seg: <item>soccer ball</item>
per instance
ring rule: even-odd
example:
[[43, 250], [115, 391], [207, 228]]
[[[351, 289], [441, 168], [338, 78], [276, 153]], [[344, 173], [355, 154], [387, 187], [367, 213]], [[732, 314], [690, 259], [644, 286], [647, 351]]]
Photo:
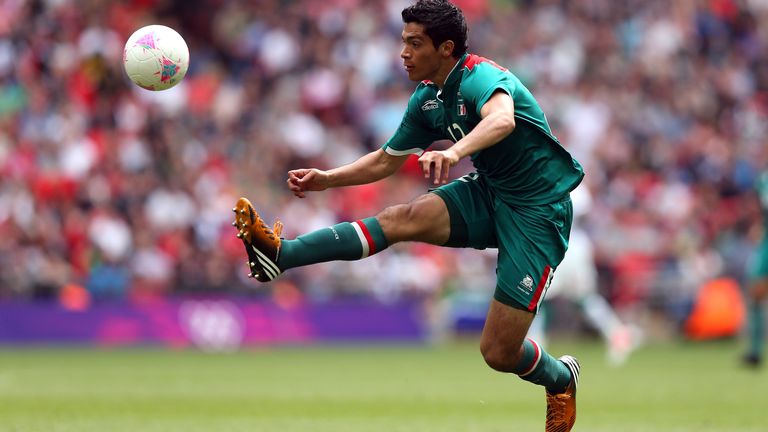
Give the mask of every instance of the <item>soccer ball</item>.
[[149, 25], [136, 30], [130, 37], [126, 43], [123, 55], [123, 62], [126, 73], [130, 80], [144, 89], [156, 91], [171, 88], [180, 82], [186, 74], [189, 64], [189, 51], [184, 39], [174, 29], [160, 25]]

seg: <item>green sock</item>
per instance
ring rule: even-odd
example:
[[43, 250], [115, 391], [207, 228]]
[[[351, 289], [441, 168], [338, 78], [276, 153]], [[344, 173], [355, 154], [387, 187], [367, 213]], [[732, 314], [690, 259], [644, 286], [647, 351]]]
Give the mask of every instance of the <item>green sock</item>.
[[546, 352], [535, 342], [531, 339], [525, 339], [523, 346], [523, 355], [514, 372], [522, 379], [545, 387], [549, 393], [554, 394], [563, 393], [566, 389], [571, 380], [571, 374], [569, 369], [560, 361], [556, 359]]
[[763, 351], [765, 326], [764, 317], [764, 311], [760, 302], [753, 301], [748, 304], [748, 329], [749, 353], [754, 355], [761, 356]]
[[378, 220], [374, 216], [350, 223], [345, 222], [302, 235], [293, 240], [283, 240], [277, 264], [281, 270], [323, 262], [338, 260], [358, 260], [379, 252], [387, 248], [388, 244]]

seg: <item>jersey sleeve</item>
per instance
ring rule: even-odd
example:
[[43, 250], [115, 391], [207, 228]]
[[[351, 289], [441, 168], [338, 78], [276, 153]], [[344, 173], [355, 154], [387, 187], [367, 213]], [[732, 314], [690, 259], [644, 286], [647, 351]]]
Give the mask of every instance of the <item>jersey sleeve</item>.
[[462, 95], [466, 102], [468, 102], [470, 108], [473, 108], [478, 117], [481, 117], [480, 113], [483, 106], [498, 89], [507, 92], [514, 99], [515, 93], [517, 89], [517, 83], [512, 74], [496, 65], [489, 62], [485, 62], [475, 66], [463, 80], [460, 89]]
[[435, 131], [430, 130], [421, 112], [420, 98], [417, 91], [411, 97], [400, 124], [398, 128], [393, 135], [382, 147], [385, 152], [394, 156], [401, 156], [411, 154], [421, 155], [433, 142], [442, 138]]

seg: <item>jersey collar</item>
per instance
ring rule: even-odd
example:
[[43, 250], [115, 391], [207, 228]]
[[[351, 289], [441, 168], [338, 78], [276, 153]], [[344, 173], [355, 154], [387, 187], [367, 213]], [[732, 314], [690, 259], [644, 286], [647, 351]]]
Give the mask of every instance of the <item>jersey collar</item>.
[[437, 97], [442, 100], [441, 95], [443, 90], [447, 87], [451, 87], [455, 84], [459, 82], [462, 75], [463, 66], [469, 54], [465, 53], [456, 63], [447, 76], [444, 83], [443, 88], [438, 90]]
[[454, 84], [460, 80], [462, 73], [463, 66], [469, 54], [465, 53], [456, 63], [446, 78], [444, 86], [449, 86]]

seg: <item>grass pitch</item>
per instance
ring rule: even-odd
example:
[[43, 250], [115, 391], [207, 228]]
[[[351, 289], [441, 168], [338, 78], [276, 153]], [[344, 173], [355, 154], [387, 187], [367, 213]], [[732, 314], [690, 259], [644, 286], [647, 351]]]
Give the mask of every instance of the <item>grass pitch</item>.
[[[194, 351], [66, 349], [0, 349], [0, 431], [82, 432], [225, 431], [442, 432], [543, 431], [545, 405], [543, 389], [511, 376], [493, 372], [484, 365], [476, 344], [465, 343], [439, 347], [393, 346], [283, 348], [214, 355]], [[740, 347], [732, 343], [651, 346], [639, 351], [623, 369], [606, 367], [601, 344], [594, 342], [553, 344], [549, 351], [556, 355], [569, 353], [580, 357], [583, 372], [578, 397], [578, 418], [575, 431], [609, 431], [767, 431], [765, 387], [767, 372], [740, 369], [736, 360]]]

